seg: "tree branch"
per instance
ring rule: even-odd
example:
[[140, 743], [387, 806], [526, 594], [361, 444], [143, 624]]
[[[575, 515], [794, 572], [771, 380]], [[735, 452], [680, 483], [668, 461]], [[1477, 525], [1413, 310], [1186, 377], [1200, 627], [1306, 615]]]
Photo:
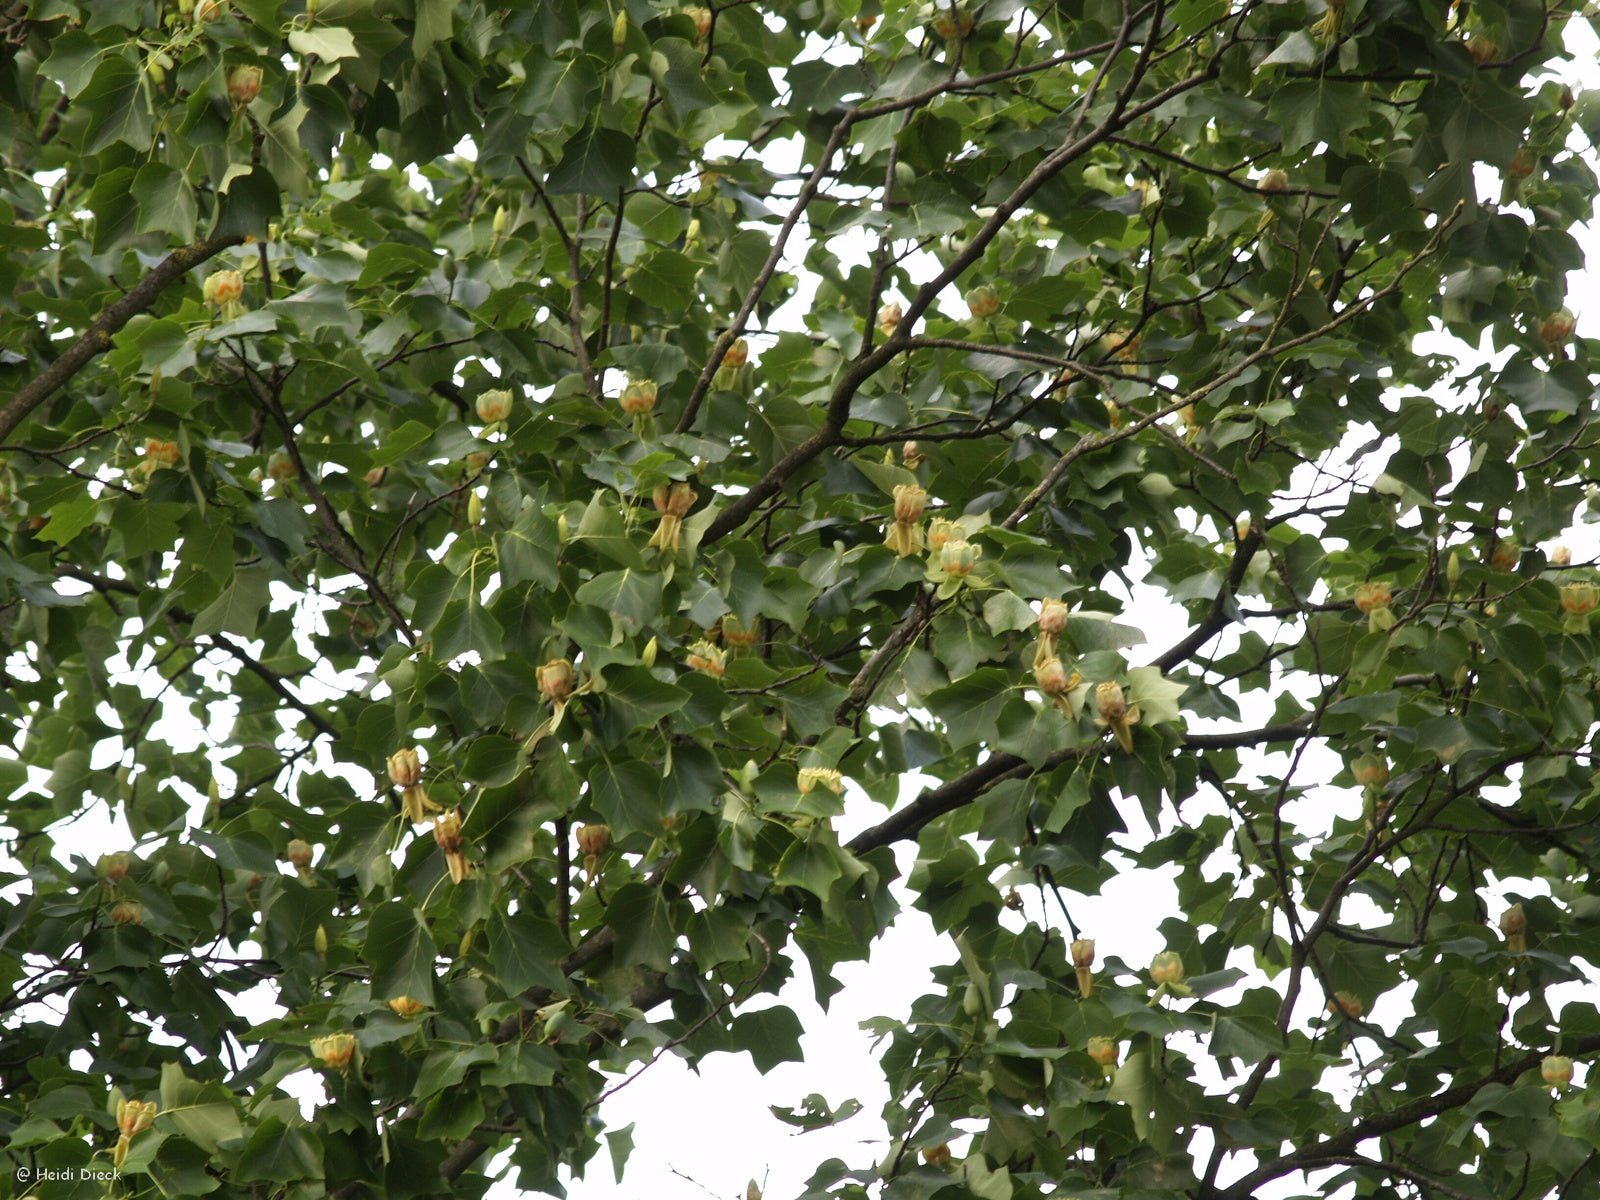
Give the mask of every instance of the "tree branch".
[[4, 441], [46, 399], [69, 380], [92, 359], [110, 348], [114, 336], [134, 317], [152, 307], [162, 291], [184, 273], [230, 247], [245, 242], [244, 234], [227, 234], [200, 241], [172, 252], [124, 296], [105, 307], [86, 331], [54, 362], [19, 391], [0, 411], [0, 442]]

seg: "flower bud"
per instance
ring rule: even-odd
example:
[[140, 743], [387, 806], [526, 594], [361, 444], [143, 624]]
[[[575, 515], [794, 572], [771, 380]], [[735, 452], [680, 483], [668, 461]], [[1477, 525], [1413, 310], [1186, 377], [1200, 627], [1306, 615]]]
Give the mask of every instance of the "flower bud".
[[1364, 1011], [1364, 1003], [1358, 995], [1347, 991], [1338, 991], [1327, 1001], [1327, 1010], [1330, 1015], [1341, 1015], [1352, 1020], [1360, 1018]]
[[625, 44], [628, 30], [628, 15], [625, 7], [619, 9], [613, 23], [612, 36], [613, 54], [620, 54]]
[[836, 795], [843, 794], [843, 774], [835, 768], [811, 767], [801, 767], [798, 772], [797, 785], [800, 796], [807, 795], [819, 785]]
[[1120, 721], [1126, 717], [1128, 710], [1125, 694], [1121, 685], [1110, 680], [1097, 685], [1095, 691], [1096, 710], [1100, 719], [1109, 723]]
[[146, 440], [144, 452], [148, 470], [152, 471], [165, 468], [175, 467], [181, 459], [181, 450], [175, 442], [151, 438]]
[[405, 1018], [415, 1017], [426, 1009], [426, 1004], [403, 995], [388, 1000], [387, 1005], [398, 1016]]
[[1594, 583], [1577, 582], [1563, 585], [1560, 590], [1560, 601], [1562, 609], [1569, 614], [1584, 615], [1592, 612], [1600, 602], [1600, 590]]
[[1558, 1089], [1565, 1089], [1571, 1082], [1573, 1075], [1573, 1062], [1569, 1057], [1550, 1055], [1543, 1058], [1541, 1065], [1541, 1076], [1545, 1084]]
[[641, 663], [647, 670], [654, 667], [658, 654], [659, 646], [657, 637], [652, 636], [646, 645], [641, 655]]
[[121, 900], [111, 909], [110, 918], [113, 923], [118, 926], [124, 926], [131, 925], [138, 926], [143, 924], [143, 918], [142, 907], [138, 902], [130, 900]]
[[471, 490], [468, 494], [466, 510], [467, 523], [469, 527], [475, 527], [482, 523], [483, 512], [481, 499], [476, 490]]
[[956, 523], [944, 518], [933, 518], [929, 524], [926, 537], [927, 546], [930, 550], [936, 552], [942, 551], [945, 545], [953, 539], [961, 539], [962, 531]]
[[658, 387], [654, 380], [630, 380], [621, 393], [619, 403], [624, 413], [633, 416], [641, 416], [652, 412], [657, 401]]
[[1070, 694], [1081, 682], [1081, 677], [1075, 672], [1069, 672], [1059, 657], [1052, 655], [1037, 662], [1034, 667], [1034, 676], [1037, 687], [1043, 694], [1053, 697], [1061, 697]]
[[1514, 955], [1526, 954], [1527, 940], [1526, 936], [1527, 922], [1525, 913], [1521, 904], [1517, 903], [1506, 910], [1499, 919], [1499, 927], [1506, 940], [1507, 951]]
[[1563, 544], [1557, 544], [1552, 548], [1549, 558], [1550, 564], [1555, 567], [1562, 568], [1570, 566], [1572, 559], [1572, 553], [1569, 547]]
[[96, 868], [99, 879], [108, 885], [114, 887], [125, 877], [129, 869], [130, 857], [126, 852], [115, 852], [99, 856]]
[[246, 105], [255, 99], [260, 93], [264, 73], [260, 66], [239, 64], [229, 68], [226, 75], [226, 86], [229, 97], [238, 105]]
[[726, 672], [726, 651], [703, 640], [694, 644], [686, 658], [686, 663], [690, 668], [715, 678], [721, 678]]
[[1068, 606], [1060, 600], [1050, 599], [1044, 601], [1041, 605], [1038, 620], [1039, 632], [1053, 636], [1058, 636], [1065, 631], [1069, 614]]
[[447, 854], [459, 853], [462, 849], [463, 841], [461, 834], [461, 819], [457, 810], [451, 810], [440, 815], [433, 828], [433, 835], [437, 844]]
[[681, 518], [692, 508], [697, 495], [692, 485], [686, 482], [675, 482], [669, 486], [665, 485], [657, 486], [653, 491], [653, 503], [658, 512], [666, 516]]
[[319, 923], [314, 935], [313, 946], [317, 955], [322, 958], [326, 958], [330, 943], [325, 924]]
[[312, 846], [303, 839], [297, 838], [289, 840], [285, 855], [286, 860], [299, 870], [305, 870], [309, 868], [313, 859], [314, 853]]
[[1576, 97], [1571, 87], [1563, 85], [1558, 94], [1558, 107], [1564, 112], [1574, 108], [1576, 101]]
[[197, 25], [216, 21], [223, 15], [226, 5], [226, 0], [199, 0], [193, 9], [192, 18], [193, 23]]
[[970, 574], [980, 553], [978, 549], [963, 539], [958, 538], [946, 542], [939, 552], [939, 561], [941, 569], [951, 576], [964, 577]]
[[480, 421], [486, 425], [504, 421], [508, 418], [513, 402], [512, 392], [508, 389], [497, 389], [483, 392], [476, 398], [475, 409]]
[[909, 470], [916, 470], [923, 460], [918, 443], [914, 440], [908, 440], [903, 443], [901, 452], [903, 465]]
[[387, 468], [381, 467], [376, 467], [367, 471], [363, 477], [365, 483], [370, 487], [375, 487], [381, 485], [385, 478], [387, 473]]
[[1280, 169], [1275, 168], [1266, 171], [1257, 184], [1257, 191], [1265, 193], [1282, 193], [1288, 190], [1289, 182], [1286, 172]]
[[1352, 762], [1350, 768], [1353, 779], [1358, 785], [1368, 788], [1380, 788], [1388, 781], [1390, 774], [1390, 767], [1385, 757], [1377, 754], [1367, 754], [1359, 757]]
[[544, 698], [553, 703], [562, 703], [571, 696], [576, 679], [575, 666], [566, 658], [554, 658], [536, 669], [536, 678], [538, 690]]
[[509, 212], [503, 204], [497, 207], [492, 223], [492, 237], [497, 241], [503, 239], [507, 234], [509, 226]]
[[1447, 585], [1452, 591], [1458, 586], [1461, 574], [1461, 565], [1459, 551], [1452, 549], [1446, 563], [1446, 579]]
[[1477, 65], [1482, 66], [1497, 59], [1500, 54], [1500, 47], [1494, 40], [1482, 36], [1473, 36], [1467, 40], [1466, 47], [1467, 51]]
[[903, 308], [898, 302], [891, 302], [881, 306], [878, 311], [876, 324], [879, 330], [886, 336], [893, 335], [903, 317]]
[[287, 452], [280, 450], [272, 453], [269, 457], [267, 467], [267, 476], [280, 483], [298, 478], [299, 472], [294, 460]]
[[995, 289], [987, 285], [981, 285], [966, 292], [965, 301], [973, 318], [978, 319], [986, 319], [998, 314], [1001, 308], [1001, 300]]
[[220, 270], [209, 275], [203, 284], [202, 295], [205, 303], [218, 307], [237, 301], [242, 297], [243, 287], [242, 274], [236, 270]]
[[1386, 582], [1365, 582], [1357, 586], [1354, 595], [1354, 604], [1361, 613], [1370, 614], [1376, 610], [1390, 607], [1392, 596], [1390, 585]]
[[930, 1166], [946, 1169], [951, 1161], [952, 1153], [947, 1143], [940, 1144], [922, 1149], [920, 1153], [924, 1163]]
[[974, 27], [974, 17], [962, 8], [953, 12], [942, 3], [932, 19], [932, 28], [936, 35], [948, 41], [966, 37]]
[[922, 518], [928, 497], [927, 491], [916, 484], [900, 484], [893, 487], [894, 505], [894, 518], [898, 523], [911, 524]]
[[1564, 307], [1545, 316], [1539, 327], [1538, 336], [1549, 350], [1558, 351], [1569, 341], [1575, 329], [1575, 320], [1571, 312]]
[[735, 647], [746, 647], [754, 645], [759, 639], [759, 630], [754, 626], [746, 628], [736, 615], [730, 613], [724, 616], [721, 623], [721, 637], [727, 645]]
[[1094, 939], [1080, 938], [1070, 942], [1069, 952], [1075, 968], [1091, 968], [1095, 960], [1096, 945]]
[[1153, 981], [1159, 985], [1181, 984], [1185, 977], [1185, 969], [1180, 953], [1169, 950], [1162, 952], [1155, 956], [1150, 967], [1150, 973]]
[[356, 1038], [351, 1033], [340, 1032], [311, 1039], [310, 1045], [311, 1053], [327, 1068], [343, 1072], [348, 1069], [356, 1049]]
[[156, 1102], [123, 1099], [118, 1102], [116, 1116], [117, 1125], [120, 1135], [130, 1138], [150, 1128], [159, 1110]]
[[612, 831], [607, 824], [584, 824], [577, 827], [575, 834], [578, 847], [583, 854], [597, 856], [605, 853], [610, 846]]
[[1520, 547], [1515, 541], [1505, 539], [1496, 541], [1488, 561], [1491, 569], [1500, 572], [1514, 572], [1520, 563], [1521, 553]]
[[1086, 1050], [1090, 1058], [1109, 1073], [1109, 1069], [1116, 1065], [1119, 1055], [1118, 1042], [1112, 1037], [1096, 1036], [1088, 1039]]
[[736, 339], [730, 346], [725, 354], [721, 365], [726, 368], [735, 369], [742, 367], [747, 363], [749, 355], [749, 348], [746, 339], [741, 337]]
[[396, 751], [388, 757], [387, 764], [389, 777], [394, 785], [402, 787], [409, 787], [419, 783], [421, 774], [421, 765], [417, 751], [411, 747]]

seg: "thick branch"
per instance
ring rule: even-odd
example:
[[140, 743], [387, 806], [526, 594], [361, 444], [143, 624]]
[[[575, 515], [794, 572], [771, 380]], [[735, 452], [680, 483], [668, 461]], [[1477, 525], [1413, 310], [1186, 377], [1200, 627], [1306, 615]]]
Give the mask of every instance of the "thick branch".
[[[1545, 1051], [1535, 1051], [1505, 1063], [1484, 1076], [1358, 1121], [1345, 1131], [1267, 1163], [1213, 1195], [1220, 1200], [1251, 1200], [1263, 1184], [1293, 1172], [1314, 1169], [1352, 1154], [1361, 1142], [1411, 1126], [1467, 1104], [1485, 1087], [1495, 1083], [1509, 1085], [1526, 1072], [1538, 1068]], [[1576, 1057], [1600, 1051], [1600, 1033], [1563, 1040], [1563, 1053]]]
[[58, 358], [0, 409], [0, 441], [4, 441], [49, 396], [68, 381], [94, 357], [110, 348], [114, 336], [133, 317], [149, 309], [164, 289], [184, 273], [226, 249], [245, 240], [243, 234], [227, 234], [201, 241], [172, 252], [122, 298], [108, 305], [82, 335]]

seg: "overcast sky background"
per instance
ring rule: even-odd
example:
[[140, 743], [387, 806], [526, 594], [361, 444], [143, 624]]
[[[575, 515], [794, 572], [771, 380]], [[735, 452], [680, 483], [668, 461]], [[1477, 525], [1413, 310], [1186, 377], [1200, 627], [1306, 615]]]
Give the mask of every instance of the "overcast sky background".
[[[781, 1065], [763, 1077], [741, 1056], [713, 1055], [692, 1072], [669, 1054], [607, 1101], [601, 1113], [610, 1129], [631, 1125], [634, 1148], [622, 1183], [616, 1183], [604, 1152], [569, 1189], [574, 1200], [703, 1200], [708, 1195], [736, 1200], [753, 1177], [773, 1200], [796, 1196], [818, 1164], [834, 1156], [860, 1169], [882, 1160], [890, 1148], [880, 1111], [888, 1095], [861, 1022], [877, 1016], [905, 1017], [913, 1000], [932, 987], [928, 967], [956, 960], [954, 946], [908, 905], [869, 963], [843, 965], [837, 974], [844, 986], [826, 1014], [816, 1006], [805, 957], [796, 954], [795, 976], [778, 997], [758, 997], [739, 1012], [781, 1002], [796, 1011], [805, 1029], [803, 1063]], [[1172, 871], [1141, 871], [1128, 868], [1095, 897], [1066, 896], [1074, 920], [1108, 952], [1132, 964], [1143, 964], [1164, 947], [1155, 928], [1178, 911]], [[1142, 586], [1143, 570], [1136, 556], [1121, 621], [1147, 630], [1148, 643], [1129, 652], [1131, 666], [1159, 654], [1189, 620], [1158, 588]], [[77, 818], [56, 854], [96, 855], [133, 844], [125, 823], [101, 806]], [[771, 1115], [768, 1105], [799, 1107], [810, 1093], [819, 1093], [833, 1106], [852, 1096], [863, 1104], [861, 1114], [834, 1128], [801, 1134]], [[1291, 805], [1291, 818], [1331, 826], [1332, 814], [1357, 812], [1361, 801], [1353, 789], [1324, 788]], [[1578, 65], [1570, 81], [1575, 87], [1600, 87], [1597, 40], [1585, 21], [1570, 21], [1567, 41]], [[778, 314], [771, 328], [800, 328], [815, 286], [800, 269], [806, 248], [798, 228], [784, 268], [801, 276], [801, 290]], [[1589, 334], [1600, 310], [1590, 272], [1569, 277], [1569, 302], [1581, 331]], [[836, 825], [842, 840], [882, 819], [883, 808], [856, 792]], [[157, 722], [150, 733], [181, 747], [199, 744], [208, 735], [183, 717]], [[1331, 778], [1341, 764], [1331, 749], [1316, 744], [1302, 763], [1303, 779]], [[283, 1083], [308, 1107], [324, 1101], [321, 1077], [308, 1068]], [[1059, 911], [1043, 908], [1037, 888], [1021, 887], [1026, 909], [1018, 916], [1060, 928]], [[1566, 540], [1578, 561], [1595, 560], [1600, 544], [1591, 526], [1579, 526]], [[1263, 696], [1242, 696], [1243, 726], [1265, 723], [1271, 711]], [[1118, 801], [1134, 845], [1149, 836], [1139, 805]], [[262, 986], [242, 1009], [256, 1020], [274, 1015], [273, 991]], [[767, 147], [768, 164], [782, 171], [797, 166], [793, 142]], [[159, 685], [142, 666], [123, 663], [119, 682], [135, 682], [151, 695]], [[1380, 1024], [1403, 1015], [1404, 996], [1392, 993], [1370, 1016]], [[1436, 335], [1418, 345], [1471, 357], [1471, 349]], [[1282, 769], [1287, 759], [1278, 753], [1255, 758], [1255, 769], [1266, 775]], [[1584, 988], [1567, 984], [1546, 995], [1553, 1009]], [[1591, 262], [1600, 248], [1594, 229], [1586, 227], [1578, 236]], [[1499, 193], [1498, 175], [1483, 171], [1479, 193], [1490, 200]], [[1184, 806], [1188, 820], [1219, 805], [1199, 796]], [[506, 1181], [489, 1193], [498, 1200], [525, 1194]], [[354, 679], [325, 676], [319, 681], [331, 691], [348, 688]], [[274, 609], [298, 603], [291, 592], [274, 588]], [[903, 874], [910, 870], [915, 847], [897, 849]], [[942, 301], [950, 313], [962, 313], [956, 287]], [[118, 761], [108, 745], [94, 765], [111, 768]], [[1301, 1190], [1286, 1184], [1262, 1193], [1265, 1200]], [[298, 615], [306, 627], [318, 618], [314, 609], [302, 603]], [[1322, 1006], [1316, 994], [1303, 1005], [1302, 1021]], [[230, 713], [213, 711], [214, 730], [226, 730]], [[1271, 639], [1274, 623], [1256, 622], [1257, 631]], [[908, 797], [927, 780], [907, 777]], [[1223, 635], [1222, 645], [1237, 640], [1238, 628]], [[317, 688], [308, 685], [301, 693], [314, 702]], [[0, 867], [15, 868], [16, 862], [0, 854]], [[1352, 448], [1367, 439], [1358, 433], [1346, 442]], [[1251, 968], [1247, 952], [1234, 965]], [[764, 339], [753, 337], [757, 359]]]

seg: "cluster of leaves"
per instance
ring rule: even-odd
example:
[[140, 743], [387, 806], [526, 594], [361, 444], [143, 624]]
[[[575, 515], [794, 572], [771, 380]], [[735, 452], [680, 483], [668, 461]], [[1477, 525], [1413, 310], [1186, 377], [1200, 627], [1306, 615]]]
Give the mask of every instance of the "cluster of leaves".
[[[1559, 311], [1598, 183], [1576, 144], [1590, 107], [1535, 75], [1559, 63], [1565, 4], [1408, 2], [732, 3], [370, 0], [37, 0], [4, 13], [0, 460], [0, 713], [16, 731], [0, 759], [16, 873], [0, 944], [0, 1131], [13, 1164], [54, 1170], [41, 1195], [99, 1194], [71, 1169], [108, 1160], [123, 1099], [160, 1105], [119, 1152], [129, 1194], [481, 1195], [496, 1150], [522, 1186], [553, 1191], [598, 1152], [606, 1080], [662, 1054], [747, 1053], [762, 1070], [799, 1052], [794, 1014], [744, 1002], [781, 986], [803, 953], [826, 1003], [836, 963], [867, 957], [905, 895], [954, 938], [943, 991], [883, 1026], [894, 1147], [877, 1162], [822, 1166], [811, 1195], [1036, 1197], [1062, 1190], [1243, 1200], [1276, 1178], [1334, 1168], [1366, 1195], [1405, 1185], [1481, 1197], [1600, 1188], [1600, 1103], [1540, 1086], [1541, 1057], [1600, 1051], [1600, 1009], [1544, 1002], [1545, 986], [1579, 977], [1596, 918], [1592, 570], [1527, 549], [1569, 527], [1595, 476], [1590, 351]], [[1162, 928], [1192, 979], [1163, 996], [1104, 939], [1091, 993], [1078, 979], [1062, 925], [1017, 913], [1009, 882], [1093, 895], [1114, 871], [1113, 844], [1145, 866], [1179, 865], [1181, 909]], [[1327, 823], [1296, 824], [1310, 746], [1360, 756], [1365, 799]], [[1130, 570], [1186, 608], [1194, 627], [1150, 649], [1116, 597]], [[74, 818], [109, 807], [132, 834], [127, 859], [92, 860], [71, 842]], [[1527, 952], [1503, 944], [1484, 898], [1499, 881], [1526, 879]], [[1507, 351], [1493, 370], [1412, 349], [1437, 329]], [[388, 756], [420, 746], [428, 808], [389, 788]], [[306, 1119], [282, 1083], [306, 1068], [324, 1072], [329, 1100]], [[1162, 837], [1124, 841], [1117, 797], [1140, 804]], [[1042, 645], [1036, 606], [1066, 600], [1066, 631]], [[238, 998], [267, 984], [282, 1015], [254, 1022]], [[1113, 1038], [1123, 1058], [1104, 1075], [1089, 1039]], [[652, 404], [619, 405], [626, 381], [651, 384]]]

